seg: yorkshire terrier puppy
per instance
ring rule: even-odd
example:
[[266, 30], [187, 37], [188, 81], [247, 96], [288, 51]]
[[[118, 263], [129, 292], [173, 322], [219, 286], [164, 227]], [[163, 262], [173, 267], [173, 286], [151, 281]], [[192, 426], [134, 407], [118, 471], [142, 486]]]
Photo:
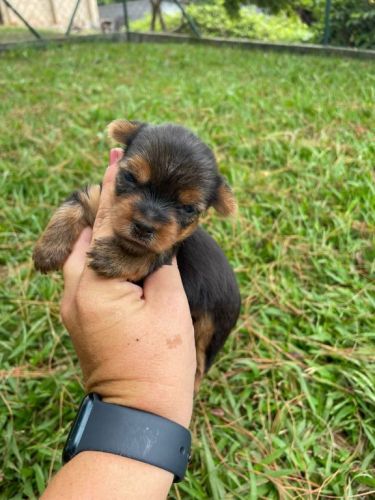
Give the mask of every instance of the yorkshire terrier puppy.
[[[234, 274], [224, 254], [216, 243], [198, 224], [200, 216], [211, 206], [224, 216], [234, 213], [236, 205], [231, 189], [220, 174], [212, 151], [192, 133], [183, 127], [170, 124], [156, 126], [132, 121], [116, 120], [109, 125], [109, 135], [124, 146], [124, 156], [119, 162], [119, 169], [116, 179], [113, 205], [111, 209], [110, 218], [113, 236], [97, 239], [88, 255], [90, 265], [98, 274], [109, 277], [121, 277], [133, 282], [139, 282], [162, 265], [170, 262], [175, 254], [189, 303], [194, 325], [197, 354], [196, 391], [199, 386], [201, 379], [237, 321], [240, 308], [240, 295]], [[36, 269], [45, 272], [61, 269], [82, 229], [93, 225], [99, 204], [101, 185], [94, 185], [75, 192], [56, 211], [36, 245], [33, 256]]]

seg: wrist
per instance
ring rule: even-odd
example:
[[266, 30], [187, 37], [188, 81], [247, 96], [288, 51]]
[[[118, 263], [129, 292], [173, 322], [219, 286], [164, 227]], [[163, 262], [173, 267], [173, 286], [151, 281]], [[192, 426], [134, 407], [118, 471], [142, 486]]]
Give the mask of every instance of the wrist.
[[70, 431], [63, 452], [63, 462], [67, 463], [75, 456], [85, 451], [92, 451], [109, 453], [140, 461], [160, 468], [173, 474], [175, 482], [181, 481], [185, 474], [191, 447], [191, 434], [187, 428], [171, 420], [149, 412], [103, 401], [98, 395], [90, 393], [82, 401], [80, 407]]
[[152, 413], [168, 419], [188, 428], [191, 420], [193, 407], [193, 389], [190, 390], [178, 388], [173, 386], [166, 386], [144, 382], [135, 382], [124, 387], [124, 384], [115, 384], [105, 387], [90, 388], [90, 392], [97, 392], [104, 402], [120, 405]]

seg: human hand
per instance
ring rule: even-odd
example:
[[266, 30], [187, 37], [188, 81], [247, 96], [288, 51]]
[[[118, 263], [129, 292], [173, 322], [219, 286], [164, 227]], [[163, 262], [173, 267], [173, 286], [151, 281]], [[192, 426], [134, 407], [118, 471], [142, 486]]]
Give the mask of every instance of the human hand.
[[99, 276], [88, 266], [87, 254], [95, 239], [111, 235], [108, 215], [114, 193], [114, 183], [117, 170], [116, 164], [123, 151], [115, 148], [111, 152], [110, 165], [105, 173], [99, 209], [93, 230], [87, 228], [83, 230], [64, 266], [64, 293], [61, 305], [62, 320], [71, 337], [81, 365], [86, 391], [98, 393], [104, 401], [149, 411], [177, 422], [187, 427], [191, 419], [196, 361], [194, 333], [189, 307], [175, 259], [171, 266], [164, 266], [145, 279], [143, 288], [118, 278], [110, 279]]

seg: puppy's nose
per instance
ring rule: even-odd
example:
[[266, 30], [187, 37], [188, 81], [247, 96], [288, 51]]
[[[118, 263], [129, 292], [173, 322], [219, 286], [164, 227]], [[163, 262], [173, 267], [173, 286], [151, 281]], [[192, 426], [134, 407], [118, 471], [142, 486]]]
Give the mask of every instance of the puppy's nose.
[[153, 226], [142, 221], [137, 221], [137, 220], [133, 222], [133, 232], [135, 236], [142, 238], [149, 238], [154, 234], [155, 230]]
[[168, 216], [165, 207], [160, 206], [158, 202], [147, 200], [142, 200], [137, 204], [137, 208], [139, 213], [139, 217], [151, 224], [156, 222], [163, 223], [168, 221]]

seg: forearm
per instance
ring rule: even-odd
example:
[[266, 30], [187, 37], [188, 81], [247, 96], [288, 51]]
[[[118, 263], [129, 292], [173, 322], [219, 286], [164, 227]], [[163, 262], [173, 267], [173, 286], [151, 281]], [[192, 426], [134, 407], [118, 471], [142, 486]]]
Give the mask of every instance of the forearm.
[[128, 499], [135, 500], [149, 498], [157, 500], [166, 498], [173, 480], [173, 475], [165, 470], [134, 460], [107, 453], [89, 451], [80, 453], [64, 466], [57, 474], [50, 483], [41, 500], [72, 499], [93, 500], [97, 499], [110, 498], [114, 500], [121, 499]]

